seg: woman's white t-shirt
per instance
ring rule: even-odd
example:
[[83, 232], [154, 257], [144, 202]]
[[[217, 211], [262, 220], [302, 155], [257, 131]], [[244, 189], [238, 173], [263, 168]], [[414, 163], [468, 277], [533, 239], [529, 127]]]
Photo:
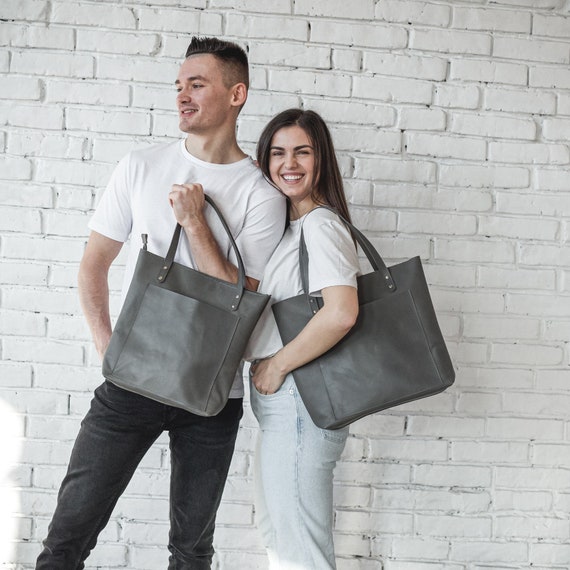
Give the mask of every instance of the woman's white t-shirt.
[[357, 286], [356, 277], [361, 272], [356, 248], [349, 231], [336, 214], [325, 208], [316, 208], [298, 220], [291, 221], [280, 242], [266, 266], [258, 291], [272, 295], [270, 302], [264, 311], [252, 335], [245, 356], [246, 360], [254, 360], [268, 357], [276, 353], [283, 346], [270, 305], [290, 297], [303, 293], [299, 263], [299, 243], [302, 228], [309, 259], [309, 292], [313, 295], [319, 295], [322, 289], [333, 286]]

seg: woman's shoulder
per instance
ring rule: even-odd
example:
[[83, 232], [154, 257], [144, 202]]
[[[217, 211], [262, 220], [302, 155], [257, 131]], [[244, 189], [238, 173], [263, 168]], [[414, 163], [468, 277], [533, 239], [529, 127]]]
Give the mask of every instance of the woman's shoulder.
[[343, 224], [337, 213], [325, 207], [317, 207], [306, 215], [303, 225], [304, 228], [309, 229], [333, 223], [338, 223]]
[[303, 232], [305, 237], [305, 241], [308, 243], [314, 240], [320, 241], [325, 240], [331, 240], [336, 243], [340, 241], [352, 241], [350, 230], [346, 226], [337, 213], [326, 208], [321, 207], [313, 210], [307, 214], [303, 224]]

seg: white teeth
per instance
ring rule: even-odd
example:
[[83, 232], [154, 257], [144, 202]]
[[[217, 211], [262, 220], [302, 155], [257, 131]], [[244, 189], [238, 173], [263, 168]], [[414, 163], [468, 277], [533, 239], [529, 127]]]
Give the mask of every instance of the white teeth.
[[284, 175], [282, 176], [285, 180], [290, 181], [300, 180], [302, 177], [302, 175]]

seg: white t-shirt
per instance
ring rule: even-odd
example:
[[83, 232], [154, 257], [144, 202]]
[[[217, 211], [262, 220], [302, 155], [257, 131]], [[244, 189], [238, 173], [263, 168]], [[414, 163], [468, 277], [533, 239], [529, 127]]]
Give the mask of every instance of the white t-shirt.
[[[299, 243], [302, 228], [309, 258], [309, 293], [319, 296], [322, 289], [332, 286], [357, 286], [357, 276], [361, 272], [356, 248], [349, 231], [336, 214], [325, 208], [317, 208], [299, 219], [291, 222], [278, 246], [267, 265], [258, 291], [271, 294], [270, 304], [303, 293], [299, 263]], [[283, 347], [271, 307], [267, 305], [252, 335], [245, 356], [247, 360], [266, 358], [274, 354]]]
[[[177, 222], [167, 197], [173, 184], [200, 183], [221, 211], [240, 250], [247, 276], [260, 280], [269, 258], [283, 234], [286, 207], [284, 197], [268, 183], [250, 158], [231, 164], [215, 164], [202, 161], [188, 153], [183, 140], [128, 153], [119, 163], [114, 171], [98, 206], [89, 223], [90, 229], [116, 241], [125, 242], [132, 235], [131, 245], [126, 262], [121, 301], [126, 297], [141, 246], [141, 234], [148, 234], [148, 251], [161, 256], [166, 255]], [[206, 204], [206, 218], [217, 242], [225, 256], [235, 263], [230, 242], [214, 211]], [[190, 267], [194, 267], [188, 241], [182, 237], [174, 261]], [[242, 397], [243, 384], [239, 371], [229, 397]]]

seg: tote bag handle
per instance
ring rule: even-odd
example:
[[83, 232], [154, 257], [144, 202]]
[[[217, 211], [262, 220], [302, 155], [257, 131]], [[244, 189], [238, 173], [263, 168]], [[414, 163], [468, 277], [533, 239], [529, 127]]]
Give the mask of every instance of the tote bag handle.
[[[384, 283], [389, 291], [395, 291], [396, 287], [395, 283], [385, 263], [380, 255], [369, 240], [364, 235], [364, 234], [343, 217], [334, 209], [328, 206], [318, 206], [329, 210], [336, 214], [349, 230], [354, 238], [360, 246], [375, 272], [380, 272], [384, 277]], [[301, 234], [299, 250], [299, 259], [301, 278], [303, 289], [305, 294], [309, 295], [308, 262], [308, 253], [302, 229]]]
[[[231, 308], [234, 312], [238, 308], [244, 292], [246, 278], [245, 269], [242, 258], [236, 243], [226, 222], [221, 212], [212, 199], [208, 195], [204, 195], [205, 200], [213, 209], [217, 215], [229, 239], [237, 261], [238, 269], [238, 280], [235, 286], [235, 293]], [[159, 273], [156, 278], [161, 284], [165, 281], [172, 266], [179, 242], [182, 228], [180, 224], [177, 223], [166, 257]]]

